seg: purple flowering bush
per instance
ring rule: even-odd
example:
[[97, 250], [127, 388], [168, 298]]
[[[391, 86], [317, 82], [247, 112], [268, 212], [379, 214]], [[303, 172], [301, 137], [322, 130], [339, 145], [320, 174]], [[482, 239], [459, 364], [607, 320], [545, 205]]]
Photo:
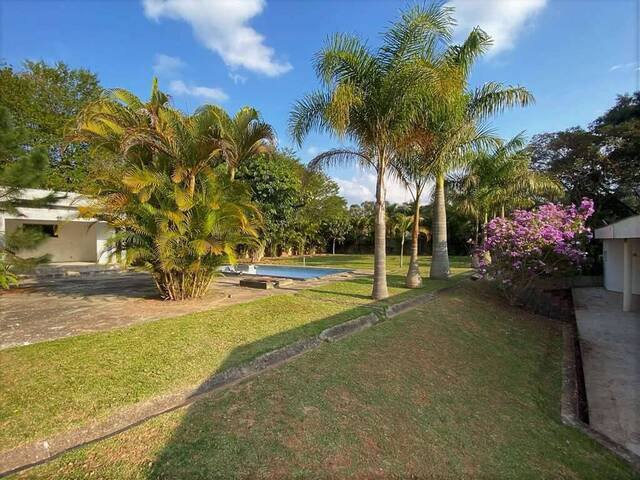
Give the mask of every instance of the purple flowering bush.
[[518, 210], [513, 213], [511, 218], [494, 218], [486, 226], [486, 238], [479, 252], [480, 260], [478, 270], [484, 277], [498, 281], [503, 286], [519, 290], [528, 288], [537, 278], [571, 274], [580, 271], [586, 260], [587, 254], [585, 249], [592, 235], [585, 222], [594, 212], [593, 200], [583, 199], [579, 206], [565, 206], [549, 203], [530, 211]]

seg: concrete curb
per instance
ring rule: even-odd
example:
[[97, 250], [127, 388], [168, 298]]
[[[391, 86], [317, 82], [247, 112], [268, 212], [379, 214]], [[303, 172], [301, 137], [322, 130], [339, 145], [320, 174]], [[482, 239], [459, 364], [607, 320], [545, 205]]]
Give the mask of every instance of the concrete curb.
[[581, 420], [579, 412], [579, 393], [578, 386], [579, 382], [576, 359], [578, 354], [576, 349], [577, 337], [577, 329], [574, 323], [567, 323], [562, 325], [563, 339], [563, 373], [561, 399], [561, 420], [563, 424], [576, 428], [599, 444], [630, 464], [636, 471], [640, 473], [640, 457], [612, 440], [606, 436], [590, 427], [590, 425]]
[[71, 450], [115, 435], [130, 429], [152, 418], [188, 405], [213, 392], [220, 390], [282, 364], [319, 347], [324, 343], [337, 341], [434, 299], [436, 294], [455, 287], [455, 285], [432, 292], [416, 296], [407, 300], [378, 309], [368, 314], [325, 329], [319, 334], [264, 354], [245, 364], [230, 368], [215, 375], [196, 387], [187, 389], [171, 394], [159, 396], [132, 406], [126, 407], [104, 419], [33, 442], [0, 453], [0, 478], [49, 461]]

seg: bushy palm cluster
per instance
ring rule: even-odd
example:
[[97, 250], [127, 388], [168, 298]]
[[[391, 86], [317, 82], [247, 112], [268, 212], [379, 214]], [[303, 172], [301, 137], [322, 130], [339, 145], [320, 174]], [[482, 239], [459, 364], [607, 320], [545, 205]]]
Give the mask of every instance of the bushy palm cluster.
[[269, 126], [261, 122], [255, 109], [243, 109], [232, 119], [220, 107], [205, 105], [189, 116], [171, 107], [168, 96], [160, 91], [154, 79], [150, 101], [144, 102], [129, 92], [121, 89], [112, 90], [86, 108], [80, 115], [70, 140], [85, 142], [107, 159], [96, 182], [95, 201], [81, 212], [85, 215], [105, 220], [115, 227], [117, 232], [109, 244], [112, 254], [120, 255], [124, 263], [145, 268], [150, 271], [163, 298], [175, 300], [201, 296], [206, 292], [219, 265], [233, 260], [237, 246], [257, 243], [260, 214], [251, 203], [243, 185], [233, 181], [233, 173], [243, 159], [270, 148], [273, 141], [273, 134]]

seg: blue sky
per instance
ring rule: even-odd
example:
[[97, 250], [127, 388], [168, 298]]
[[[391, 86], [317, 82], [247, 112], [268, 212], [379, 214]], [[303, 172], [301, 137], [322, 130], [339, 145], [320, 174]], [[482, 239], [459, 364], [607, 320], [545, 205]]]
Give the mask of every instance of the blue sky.
[[[232, 112], [244, 105], [254, 105], [276, 129], [281, 146], [294, 146], [286, 131], [287, 115], [294, 101], [318, 85], [310, 62], [328, 35], [338, 31], [358, 34], [373, 47], [378, 46], [379, 34], [398, 14], [399, 10], [410, 2], [351, 0], [328, 1], [312, 0], [99, 0], [0, 0], [0, 59], [17, 67], [25, 59], [61, 60], [75, 67], [85, 67], [97, 73], [104, 87], [125, 87], [146, 98], [153, 74], [158, 75], [162, 88], [170, 92], [177, 107], [190, 111], [205, 102], [220, 103]], [[507, 138], [523, 130], [529, 135], [587, 124], [613, 104], [616, 95], [636, 89], [638, 26], [635, 0], [453, 0], [459, 22], [457, 33], [459, 37], [477, 24], [494, 36], [495, 44], [489, 55], [478, 63], [471, 78], [474, 84], [492, 81], [524, 85], [536, 95], [536, 105], [501, 115], [492, 122], [499, 133]], [[355, 169], [346, 168], [329, 171], [351, 202], [373, 199], [373, 176]], [[308, 160], [315, 154], [337, 144], [329, 136], [311, 135], [299, 151], [301, 159]], [[400, 186], [391, 185], [389, 200], [400, 201], [405, 197]]]

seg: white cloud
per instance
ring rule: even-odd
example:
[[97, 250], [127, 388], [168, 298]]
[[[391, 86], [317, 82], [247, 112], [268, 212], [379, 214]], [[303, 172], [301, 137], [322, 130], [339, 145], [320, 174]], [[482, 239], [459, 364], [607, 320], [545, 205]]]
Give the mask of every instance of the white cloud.
[[190, 24], [198, 40], [211, 50], [219, 54], [227, 65], [233, 69], [240, 67], [269, 76], [277, 76], [293, 69], [289, 62], [276, 60], [274, 49], [266, 45], [264, 37], [248, 25], [249, 20], [261, 13], [265, 6], [265, 0], [142, 0], [145, 15], [149, 18], [158, 21], [164, 17], [174, 20], [181, 20]]
[[153, 69], [156, 75], [160, 75], [173, 76], [186, 65], [179, 57], [174, 57], [164, 54], [156, 54], [154, 60]]
[[512, 49], [515, 45], [518, 36], [536, 14], [545, 7], [547, 0], [452, 0], [447, 4], [455, 7], [455, 17], [459, 23], [456, 32], [456, 37], [463, 38], [474, 26], [479, 26], [493, 38], [493, 45], [488, 55], [494, 55]]
[[[340, 186], [340, 194], [346, 198], [348, 204], [359, 204], [365, 201], [375, 201], [376, 177], [375, 173], [363, 171], [359, 172], [350, 179], [346, 179], [333, 177], [333, 180]], [[411, 201], [411, 196], [408, 190], [399, 182], [392, 178], [388, 177], [386, 181], [386, 198], [389, 203], [402, 203]]]
[[169, 83], [169, 88], [175, 95], [186, 95], [203, 98], [210, 100], [221, 102], [228, 99], [228, 95], [221, 89], [201, 86], [187, 85], [181, 80], [174, 80]]
[[609, 71], [613, 71], [621, 69], [626, 69], [631, 68], [636, 66], [636, 62], [631, 62], [624, 64], [620, 64], [614, 65], [611, 67], [610, 67]]
[[309, 158], [309, 159], [313, 159], [315, 157], [320, 153], [320, 149], [316, 146], [312, 145], [306, 149], [306, 153]]
[[247, 77], [241, 75], [236, 73], [230, 72], [228, 73], [229, 77], [236, 85], [239, 84], [245, 84], [247, 80]]

